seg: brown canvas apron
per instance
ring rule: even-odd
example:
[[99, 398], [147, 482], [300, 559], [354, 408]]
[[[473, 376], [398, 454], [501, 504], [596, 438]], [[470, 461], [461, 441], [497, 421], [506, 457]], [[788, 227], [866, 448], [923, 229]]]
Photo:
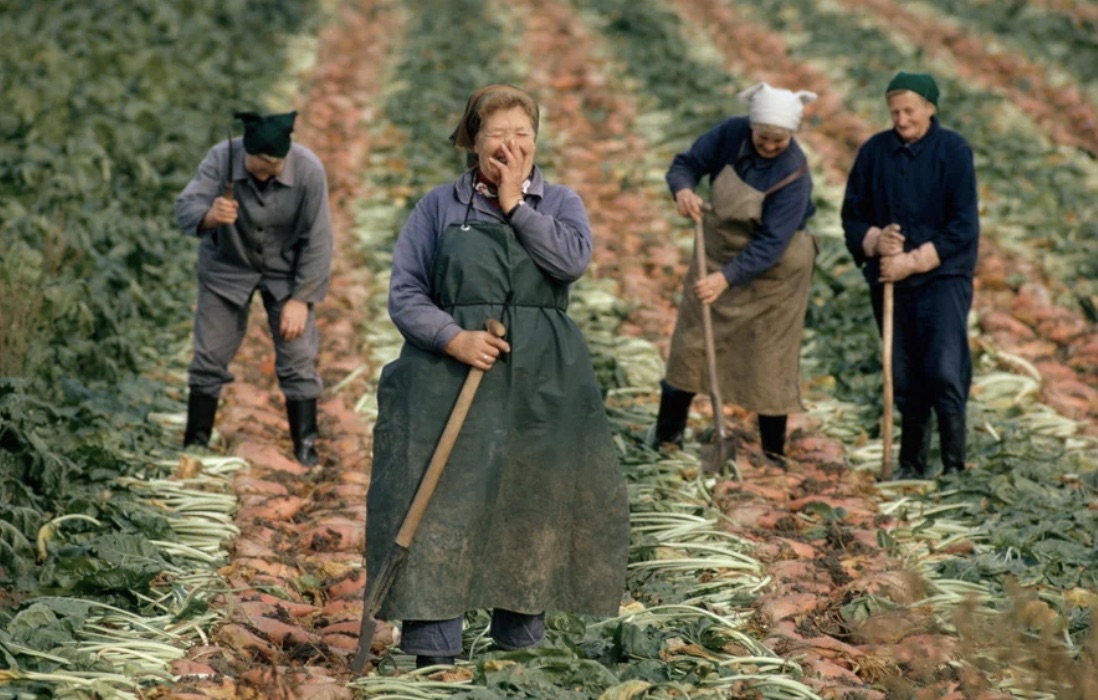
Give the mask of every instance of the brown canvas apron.
[[[711, 304], [720, 389], [723, 400], [764, 415], [781, 415], [805, 411], [800, 396], [799, 357], [810, 283], [817, 250], [812, 236], [805, 229], [796, 232], [779, 262], [746, 284], [731, 286]], [[703, 221], [708, 273], [719, 270], [747, 247], [760, 225], [764, 198], [804, 174], [801, 170], [764, 192], [745, 184], [731, 166], [726, 166], [713, 182], [711, 194], [712, 210], [704, 213]], [[696, 258], [692, 256], [670, 348], [666, 379], [673, 387], [697, 393], [709, 393], [701, 318], [701, 305], [692, 288], [698, 277]]]

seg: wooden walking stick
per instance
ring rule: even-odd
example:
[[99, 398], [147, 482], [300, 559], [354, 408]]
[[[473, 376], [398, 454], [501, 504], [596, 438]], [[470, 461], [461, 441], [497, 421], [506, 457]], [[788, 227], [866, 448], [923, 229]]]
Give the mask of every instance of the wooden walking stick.
[[[475, 367], [471, 367], [413, 499], [391, 548], [374, 578], [369, 581], [365, 593], [364, 608], [357, 649], [351, 667], [355, 675], [361, 675], [369, 655], [377, 625], [376, 616], [397, 575], [408, 555], [409, 547], [436, 488], [484, 374], [484, 370]], [[498, 320], [490, 319], [486, 323], [486, 329], [495, 336], [502, 338], [507, 330]]]
[[893, 282], [884, 282], [883, 288], [882, 341], [883, 393], [883, 415], [881, 427], [881, 432], [883, 444], [883, 451], [881, 471], [881, 481], [890, 481], [892, 474], [893, 393], [892, 357], [893, 341], [894, 294]]

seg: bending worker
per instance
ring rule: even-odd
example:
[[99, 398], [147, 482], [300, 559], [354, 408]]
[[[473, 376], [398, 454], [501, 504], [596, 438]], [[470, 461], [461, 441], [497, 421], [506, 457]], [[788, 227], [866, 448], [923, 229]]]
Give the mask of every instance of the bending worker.
[[285, 400], [295, 457], [304, 465], [317, 465], [317, 401], [323, 386], [315, 365], [319, 344], [314, 307], [328, 291], [332, 256], [332, 236], [325, 170], [313, 152], [291, 140], [296, 112], [266, 116], [248, 112], [235, 115], [244, 121], [244, 136], [214, 145], [199, 166], [198, 171], [175, 201], [177, 222], [184, 234], [199, 237], [198, 295], [194, 327], [194, 356], [188, 368], [189, 397], [184, 446], [208, 446], [222, 388], [235, 379], [228, 369], [245, 335], [251, 298], [258, 290], [266, 310], [276, 355], [275, 370]]
[[[690, 404], [695, 394], [709, 390], [701, 318], [701, 304], [711, 305], [720, 389], [723, 399], [757, 413], [762, 450], [784, 465], [787, 414], [804, 410], [800, 396], [799, 358], [809, 289], [817, 246], [805, 225], [816, 209], [811, 201], [812, 183], [803, 152], [794, 137], [801, 123], [803, 106], [816, 98], [814, 92], [781, 90], [762, 82], [738, 94], [749, 106], [749, 116], [731, 117], [697, 139], [688, 151], [675, 156], [666, 177], [680, 214], [703, 222], [708, 269], [699, 271], [692, 259], [670, 348], [653, 443], [655, 447], [667, 442], [681, 446]], [[693, 190], [703, 177], [709, 177], [711, 207], [703, 211], [703, 199]]]

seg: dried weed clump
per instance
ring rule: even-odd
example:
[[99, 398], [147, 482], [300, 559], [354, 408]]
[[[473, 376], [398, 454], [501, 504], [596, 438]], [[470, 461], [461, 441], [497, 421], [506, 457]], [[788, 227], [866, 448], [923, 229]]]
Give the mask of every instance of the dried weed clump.
[[1086, 700], [1098, 697], [1098, 629], [1090, 628], [1088, 638], [1081, 644], [1072, 644], [1064, 615], [1039, 597], [1035, 591], [1024, 589], [1015, 582], [1007, 582], [1007, 607], [1000, 612], [991, 613], [973, 599], [967, 600], [955, 608], [954, 620], [960, 643], [960, 681], [967, 697], [977, 697], [993, 688], [1010, 688], [1030, 694], [1042, 694], [1062, 700]]
[[33, 369], [30, 365], [35, 345], [48, 339], [52, 319], [44, 316], [46, 290], [62, 267], [73, 254], [66, 242], [62, 224], [43, 225], [38, 247], [32, 247], [17, 237], [15, 232], [6, 231], [0, 225], [0, 300], [4, 300], [0, 307], [0, 377], [13, 377], [26, 376]]

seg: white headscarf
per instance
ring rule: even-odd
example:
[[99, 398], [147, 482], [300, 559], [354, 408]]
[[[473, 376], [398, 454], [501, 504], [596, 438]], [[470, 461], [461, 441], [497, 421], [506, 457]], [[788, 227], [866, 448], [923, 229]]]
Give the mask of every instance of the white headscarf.
[[797, 131], [801, 121], [804, 105], [813, 101], [818, 97], [815, 93], [802, 90], [795, 93], [785, 89], [773, 88], [763, 81], [738, 93], [738, 97], [741, 101], [750, 105], [749, 117], [752, 124], [765, 124]]

